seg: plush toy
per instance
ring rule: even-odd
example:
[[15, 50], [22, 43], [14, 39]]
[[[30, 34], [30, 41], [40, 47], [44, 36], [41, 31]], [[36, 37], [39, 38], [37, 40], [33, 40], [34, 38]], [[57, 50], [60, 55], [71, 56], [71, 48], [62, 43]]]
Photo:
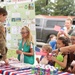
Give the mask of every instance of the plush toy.
[[[64, 59], [62, 54], [58, 54], [56, 58], [58, 61], [63, 62]], [[57, 63], [55, 63], [55, 67], [59, 69], [59, 70], [63, 68]]]

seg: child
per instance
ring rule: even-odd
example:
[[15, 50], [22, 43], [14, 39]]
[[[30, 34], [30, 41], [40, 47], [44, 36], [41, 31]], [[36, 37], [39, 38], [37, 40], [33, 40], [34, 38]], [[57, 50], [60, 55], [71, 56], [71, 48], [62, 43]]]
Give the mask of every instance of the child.
[[50, 34], [50, 39], [49, 44], [52, 48], [52, 50], [55, 50], [56, 48], [56, 36], [52, 34], [51, 36]]
[[50, 41], [55, 40], [56, 40], [56, 36], [54, 35], [50, 35]]
[[44, 45], [42, 48], [42, 52], [47, 54], [45, 55], [47, 56], [43, 56], [43, 54], [40, 59], [38, 58], [36, 58], [37, 62], [41, 64], [45, 64], [45, 65], [49, 63], [48, 58], [49, 54], [52, 50], [53, 49], [49, 46], [51, 45]]
[[8, 61], [6, 56], [7, 52], [6, 43], [5, 30], [4, 25], [3, 27], [3, 22], [5, 22], [7, 15], [7, 11], [5, 9], [1, 8], [0, 9], [0, 59], [3, 59], [5, 62], [5, 64], [8, 64]]
[[48, 41], [47, 39], [47, 43], [48, 43], [53, 40], [56, 40], [56, 37], [53, 33], [51, 36], [50, 34]]
[[[51, 58], [50, 56], [50, 60], [54, 61], [55, 63], [55, 67], [58, 67], [59, 70], [62, 70], [66, 68], [67, 64], [67, 55], [62, 55], [62, 53], [58, 53], [57, 57], [52, 56]], [[62, 47], [68, 46], [69, 44], [69, 42], [67, 38], [63, 37], [59, 37], [57, 40], [57, 47], [58, 49]]]
[[20, 42], [19, 46], [19, 50], [18, 50], [15, 52], [19, 55], [18, 56], [19, 61], [20, 59], [21, 54], [25, 55], [24, 56], [24, 61], [23, 59], [24, 63], [34, 64], [34, 52], [32, 44], [32, 37], [30, 31], [30, 29], [26, 26], [24, 26], [21, 30], [22, 41]]

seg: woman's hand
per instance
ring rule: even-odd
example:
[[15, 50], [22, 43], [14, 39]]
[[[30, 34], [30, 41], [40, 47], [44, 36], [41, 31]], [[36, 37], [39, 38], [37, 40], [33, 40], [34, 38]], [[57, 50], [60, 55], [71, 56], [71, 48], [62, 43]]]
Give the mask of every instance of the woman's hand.
[[22, 54], [22, 51], [21, 50], [17, 50], [16, 53], [18, 54]]
[[59, 33], [58, 31], [57, 38], [61, 37], [59, 36], [62, 35], [63, 33], [61, 30]]
[[53, 49], [52, 54], [58, 54], [58, 49], [54, 50]]
[[75, 66], [74, 64], [72, 71], [74, 74], [75, 72]]

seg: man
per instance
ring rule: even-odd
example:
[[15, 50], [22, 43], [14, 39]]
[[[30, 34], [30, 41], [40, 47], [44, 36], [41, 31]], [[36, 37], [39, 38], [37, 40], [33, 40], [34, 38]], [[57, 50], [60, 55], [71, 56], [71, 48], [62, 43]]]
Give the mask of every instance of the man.
[[7, 52], [6, 43], [5, 30], [4, 25], [3, 27], [3, 22], [5, 22], [7, 17], [7, 11], [5, 9], [1, 8], [0, 8], [0, 59], [4, 59], [2, 60], [6, 63], [4, 64], [8, 64], [7, 57], [6, 56]]

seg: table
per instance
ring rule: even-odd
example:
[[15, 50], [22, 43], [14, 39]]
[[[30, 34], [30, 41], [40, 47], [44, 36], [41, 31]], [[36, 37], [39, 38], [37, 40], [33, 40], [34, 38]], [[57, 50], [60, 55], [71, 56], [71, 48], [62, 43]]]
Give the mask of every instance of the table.
[[[0, 67], [0, 74], [5, 75], [34, 75], [36, 74], [31, 74], [31, 70], [30, 69], [28, 70], [16, 70], [9, 67], [11, 66], [2, 66], [4, 67]], [[73, 75], [75, 74], [71, 74], [67, 72], [58, 72], [58, 75]]]
[[[2, 65], [4, 66], [0, 66], [0, 74], [3, 75], [34, 75], [36, 74], [31, 74], [31, 69], [24, 70], [26, 69], [22, 70], [17, 70], [13, 68], [10, 67], [10, 65]], [[58, 75], [75, 75], [75, 74], [71, 74], [67, 72], [58, 72]]]

